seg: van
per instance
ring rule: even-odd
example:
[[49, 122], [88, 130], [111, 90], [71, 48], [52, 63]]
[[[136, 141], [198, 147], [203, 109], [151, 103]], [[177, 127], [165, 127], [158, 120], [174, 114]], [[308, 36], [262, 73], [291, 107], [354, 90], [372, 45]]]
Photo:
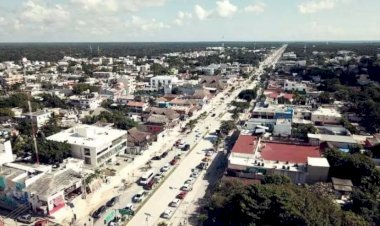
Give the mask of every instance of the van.
[[148, 171], [141, 176], [139, 182], [140, 185], [144, 185], [148, 184], [151, 179], [153, 178], [154, 174], [155, 173], [151, 170]]

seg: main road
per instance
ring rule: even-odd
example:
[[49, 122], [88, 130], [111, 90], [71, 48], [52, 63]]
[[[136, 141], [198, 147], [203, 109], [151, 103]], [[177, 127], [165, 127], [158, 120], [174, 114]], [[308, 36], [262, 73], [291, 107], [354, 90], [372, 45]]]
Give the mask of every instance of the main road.
[[[150, 197], [139, 210], [133, 218], [128, 223], [129, 226], [142, 225], [153, 226], [163, 221], [171, 225], [178, 225], [185, 220], [190, 212], [195, 209], [194, 201], [204, 195], [208, 182], [204, 172], [197, 178], [192, 186], [193, 190], [189, 192], [178, 208], [169, 207], [169, 203], [180, 193], [180, 188], [189, 177], [192, 171], [202, 160], [205, 156], [205, 150], [209, 149], [213, 147], [211, 133], [220, 127], [221, 121], [230, 119], [231, 115], [227, 112], [228, 104], [236, 98], [240, 91], [247, 88], [254, 88], [257, 84], [266, 66], [271, 66], [275, 64], [287, 47], [284, 46], [275, 51], [266, 59], [261, 63], [254, 73], [257, 76], [255, 82], [248, 82], [241, 85], [234, 84], [235, 88], [231, 94], [226, 90], [218, 94], [209, 106], [210, 112], [207, 117], [201, 120], [190, 134], [186, 135], [183, 139], [186, 143], [190, 144], [191, 148], [181, 160], [173, 171], [155, 192]], [[174, 214], [168, 219], [162, 219], [161, 215], [166, 209], [171, 209]]]

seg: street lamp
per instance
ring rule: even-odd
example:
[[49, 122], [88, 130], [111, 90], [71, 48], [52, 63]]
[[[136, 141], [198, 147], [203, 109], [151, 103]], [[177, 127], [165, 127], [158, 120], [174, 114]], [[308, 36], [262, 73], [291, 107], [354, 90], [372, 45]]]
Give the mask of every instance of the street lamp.
[[151, 214], [149, 213], [145, 213], [146, 217], [147, 226], [149, 226], [149, 217], [151, 217]]

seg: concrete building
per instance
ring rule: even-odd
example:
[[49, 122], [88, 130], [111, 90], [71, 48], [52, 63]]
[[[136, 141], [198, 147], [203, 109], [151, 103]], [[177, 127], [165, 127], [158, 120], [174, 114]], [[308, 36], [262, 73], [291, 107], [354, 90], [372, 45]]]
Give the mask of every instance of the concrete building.
[[292, 124], [291, 120], [287, 119], [277, 119], [275, 124], [273, 128], [273, 135], [276, 136], [287, 137], [291, 135], [292, 129]]
[[284, 85], [283, 89], [286, 91], [293, 91], [306, 92], [307, 90], [307, 86], [306, 84], [293, 81], [286, 80], [284, 81]]
[[35, 126], [36, 125], [38, 129], [39, 128], [47, 124], [49, 120], [50, 120], [52, 116], [52, 112], [48, 110], [42, 110], [38, 111], [30, 113], [25, 113], [24, 115], [26, 120], [31, 120]]
[[[267, 142], [263, 142], [259, 139], [250, 135], [241, 135], [238, 139], [233, 148], [231, 153], [228, 157], [228, 166], [227, 173], [231, 176], [262, 180], [266, 175], [283, 175], [288, 177], [295, 183], [314, 183], [318, 181], [326, 181], [328, 174], [328, 165], [326, 158], [321, 158], [321, 154], [318, 146], [297, 145], [293, 144]], [[308, 166], [310, 162], [311, 167]]]
[[13, 151], [12, 153], [12, 148], [10, 140], [0, 140], [0, 168], [3, 164], [13, 162], [14, 160]]
[[173, 85], [177, 83], [178, 83], [178, 79], [176, 76], [162, 75], [160, 76], [156, 76], [151, 78], [150, 81], [150, 86], [155, 89], [157, 90], [163, 88], [168, 85]]
[[311, 145], [320, 145], [320, 144], [325, 142], [329, 143], [335, 147], [337, 148], [344, 149], [349, 149], [350, 147], [357, 146], [358, 142], [352, 137], [354, 136], [331, 135], [323, 134], [310, 134], [310, 132], [307, 136]]
[[117, 155], [125, 152], [127, 145], [127, 131], [109, 128], [100, 127], [88, 125], [78, 125], [74, 127], [66, 130], [65, 130], [53, 135], [46, 139], [61, 142], [66, 142], [71, 145], [71, 153], [74, 158], [82, 159], [85, 163], [95, 167], [103, 165], [109, 161], [113, 161], [116, 156]]
[[336, 109], [332, 108], [325, 108], [321, 107], [316, 110], [317, 111], [312, 112], [311, 117], [311, 121], [317, 125], [330, 124], [340, 124], [341, 119], [342, 117], [341, 115]]
[[129, 76], [124, 75], [118, 79], [119, 85], [120, 83], [120, 88], [124, 89], [126, 95], [129, 95], [134, 93], [136, 89], [136, 82], [135, 77]]
[[0, 77], [0, 81], [1, 85], [5, 86], [6, 87], [13, 86], [11, 85], [19, 84], [24, 82], [24, 76], [22, 74], [16, 73], [12, 74], [14, 73], [8, 72], [10, 73], [5, 73], [4, 75]]

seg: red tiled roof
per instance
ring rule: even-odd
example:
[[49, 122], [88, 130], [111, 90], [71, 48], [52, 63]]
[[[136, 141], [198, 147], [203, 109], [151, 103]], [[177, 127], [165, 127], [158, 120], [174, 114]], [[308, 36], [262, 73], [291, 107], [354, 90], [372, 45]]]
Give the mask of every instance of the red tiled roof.
[[257, 140], [255, 136], [247, 135], [240, 135], [238, 139], [233, 147], [232, 152], [234, 153], [253, 154], [257, 143], [256, 140]]
[[145, 103], [143, 102], [139, 102], [129, 101], [127, 104], [127, 106], [134, 107], [144, 107]]
[[284, 93], [284, 95], [283, 95], [285, 99], [291, 100], [292, 98], [293, 100], [293, 94]]
[[272, 143], [262, 143], [266, 146], [261, 150], [261, 155], [264, 160], [280, 161], [285, 162], [287, 161], [291, 163], [307, 163], [307, 157], [321, 157], [320, 150], [318, 146], [308, 146], [288, 144]]

